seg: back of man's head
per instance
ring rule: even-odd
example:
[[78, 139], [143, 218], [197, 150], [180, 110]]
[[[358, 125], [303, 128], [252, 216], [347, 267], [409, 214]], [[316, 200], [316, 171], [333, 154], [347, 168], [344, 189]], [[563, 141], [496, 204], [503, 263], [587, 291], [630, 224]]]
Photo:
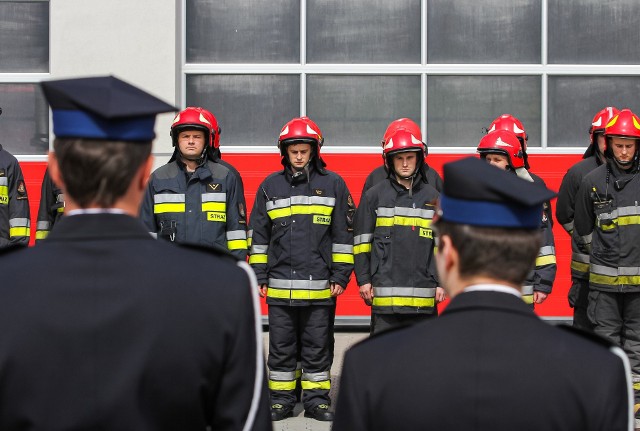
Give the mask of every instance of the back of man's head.
[[63, 185], [68, 198], [82, 208], [91, 206], [108, 208], [125, 195], [140, 169], [149, 159], [154, 132], [155, 117], [158, 113], [176, 111], [174, 107], [134, 86], [111, 76], [47, 81], [42, 83], [43, 92], [52, 109], [55, 139], [54, 144], [56, 171]]

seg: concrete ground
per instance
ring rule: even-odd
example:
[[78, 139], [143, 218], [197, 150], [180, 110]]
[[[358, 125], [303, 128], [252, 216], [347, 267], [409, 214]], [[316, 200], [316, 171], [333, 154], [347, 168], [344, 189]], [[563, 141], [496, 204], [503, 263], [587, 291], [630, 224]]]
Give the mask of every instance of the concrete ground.
[[[335, 336], [335, 347], [334, 360], [331, 372], [332, 378], [330, 395], [335, 407], [339, 386], [339, 382], [343, 361], [345, 351], [352, 345], [368, 337], [368, 327], [366, 331], [356, 332], [348, 332], [336, 331]], [[298, 403], [294, 409], [294, 416], [278, 422], [273, 422], [273, 427], [274, 431], [322, 431], [331, 430], [331, 422], [322, 422], [312, 419], [304, 417], [304, 410], [302, 404]], [[265, 358], [268, 351], [268, 332], [263, 333]]]

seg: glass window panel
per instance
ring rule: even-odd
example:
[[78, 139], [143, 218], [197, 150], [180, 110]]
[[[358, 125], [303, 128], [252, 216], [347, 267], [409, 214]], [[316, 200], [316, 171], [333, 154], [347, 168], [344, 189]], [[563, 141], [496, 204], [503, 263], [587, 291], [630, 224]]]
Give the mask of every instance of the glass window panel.
[[640, 112], [640, 101], [637, 96], [640, 92], [640, 76], [627, 77], [567, 76], [549, 76], [548, 81], [548, 145], [556, 147], [587, 147], [589, 143], [588, 129], [595, 114], [606, 106], [614, 106], [620, 109], [629, 108], [635, 112]]
[[48, 134], [49, 130], [49, 109], [38, 84], [21, 83], [19, 84], [0, 84], [0, 100], [2, 111], [0, 118], [0, 127], [1, 145], [14, 155], [41, 155], [46, 154], [49, 148]]
[[548, 63], [555, 64], [640, 64], [640, 49], [638, 49], [638, 18], [640, 11], [638, 0], [618, 0], [612, 1], [590, 0], [571, 1], [561, 0], [548, 0], [549, 21], [548, 50]]
[[482, 63], [541, 63], [541, 0], [427, 0], [427, 63]]
[[420, 0], [356, 0], [346, 1], [324, 0], [307, 0], [307, 62], [312, 63], [420, 63], [421, 13]]
[[521, 120], [529, 136], [528, 146], [540, 146], [541, 126], [541, 78], [537, 76], [428, 76], [427, 81], [427, 137], [429, 145], [440, 147], [476, 147], [484, 133], [483, 129], [489, 126], [492, 121], [501, 114], [509, 113]]
[[281, 127], [292, 118], [300, 115], [300, 75], [187, 75], [187, 106], [201, 106], [209, 110], [216, 116], [222, 130], [221, 137], [222, 153], [225, 145], [252, 145], [275, 146]]
[[261, 0], [188, 0], [186, 4], [186, 62], [191, 63], [258, 63], [262, 62], [285, 63], [298, 63], [300, 59], [300, 5], [298, 0], [272, 0], [268, 2]]
[[402, 117], [408, 117], [420, 123], [420, 76], [368, 76], [308, 75], [307, 80], [307, 112], [310, 118], [317, 122], [325, 137], [326, 146], [378, 146], [386, 128], [392, 120]]
[[49, 2], [10, 2], [0, 1], [0, 72], [8, 73], [15, 72], [48, 72], [49, 68]]

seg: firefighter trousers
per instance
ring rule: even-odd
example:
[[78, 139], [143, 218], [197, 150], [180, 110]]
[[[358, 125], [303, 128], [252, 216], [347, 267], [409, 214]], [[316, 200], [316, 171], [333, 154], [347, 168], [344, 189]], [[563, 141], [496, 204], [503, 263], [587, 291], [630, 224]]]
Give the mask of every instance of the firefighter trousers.
[[587, 279], [573, 278], [572, 276], [572, 285], [569, 291], [568, 296], [569, 303], [573, 310], [573, 327], [588, 331], [593, 331], [593, 325], [587, 315], [589, 288], [589, 282]]
[[331, 305], [293, 306], [285, 306], [269, 305], [269, 351], [267, 364], [269, 369], [269, 385], [271, 397], [271, 404], [279, 404], [292, 407], [296, 401], [295, 391], [296, 383], [296, 366], [298, 358], [298, 341], [301, 346], [300, 351], [302, 399], [305, 410], [309, 411], [321, 404], [330, 405], [329, 391], [330, 387], [330, 370], [333, 358], [331, 334], [333, 311]]

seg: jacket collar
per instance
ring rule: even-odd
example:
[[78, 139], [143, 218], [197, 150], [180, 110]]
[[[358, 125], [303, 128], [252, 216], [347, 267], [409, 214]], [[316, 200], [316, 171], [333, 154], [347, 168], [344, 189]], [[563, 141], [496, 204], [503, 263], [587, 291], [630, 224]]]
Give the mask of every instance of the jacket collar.
[[492, 291], [473, 291], [471, 292], [463, 292], [454, 297], [443, 313], [444, 314], [450, 314], [471, 309], [475, 310], [482, 309], [507, 312], [525, 315], [532, 318], [538, 319], [532, 309], [520, 298], [507, 293]]
[[115, 214], [102, 213], [98, 214], [82, 214], [70, 216], [63, 216], [55, 226], [46, 240], [47, 242], [60, 241], [91, 240], [120, 239], [127, 238], [145, 239], [154, 240], [149, 233], [140, 220], [131, 216], [123, 214]]

